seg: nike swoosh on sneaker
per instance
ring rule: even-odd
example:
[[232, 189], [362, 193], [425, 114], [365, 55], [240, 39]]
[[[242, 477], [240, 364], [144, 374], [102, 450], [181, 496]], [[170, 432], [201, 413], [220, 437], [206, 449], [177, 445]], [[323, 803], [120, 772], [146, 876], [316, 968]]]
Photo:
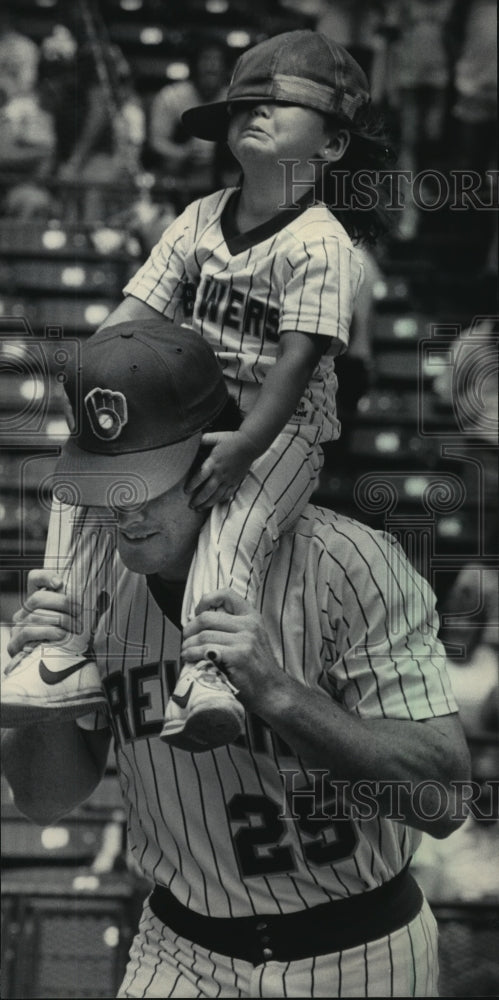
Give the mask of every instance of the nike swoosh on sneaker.
[[39, 666], [39, 674], [41, 679], [45, 684], [54, 685], [67, 678], [80, 669], [88, 661], [84, 658], [62, 670], [57, 671], [53, 671], [48, 668], [42, 659], [40, 659]]
[[192, 681], [189, 687], [185, 694], [180, 696], [172, 692], [171, 700], [181, 708], [186, 708], [194, 683]]

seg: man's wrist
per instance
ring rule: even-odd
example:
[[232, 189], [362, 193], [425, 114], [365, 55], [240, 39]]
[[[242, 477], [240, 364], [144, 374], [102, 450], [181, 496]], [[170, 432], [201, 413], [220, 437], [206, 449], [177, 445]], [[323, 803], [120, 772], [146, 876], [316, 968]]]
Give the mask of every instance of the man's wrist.
[[260, 686], [257, 697], [252, 700], [252, 706], [247, 706], [272, 727], [275, 721], [287, 716], [296, 704], [296, 683], [280, 669], [270, 670], [264, 684]]

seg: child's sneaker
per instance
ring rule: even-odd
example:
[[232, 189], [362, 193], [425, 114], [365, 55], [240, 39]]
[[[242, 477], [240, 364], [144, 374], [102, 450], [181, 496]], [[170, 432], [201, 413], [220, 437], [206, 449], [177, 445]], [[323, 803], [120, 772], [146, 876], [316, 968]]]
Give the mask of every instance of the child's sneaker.
[[104, 709], [107, 704], [97, 665], [83, 653], [69, 652], [57, 646], [40, 645], [29, 651], [23, 651], [8, 664], [1, 676], [1, 726], [8, 728], [63, 719], [69, 720], [99, 709]]
[[175, 690], [171, 696], [165, 712], [165, 721], [161, 735], [162, 740], [178, 748], [192, 752], [207, 751], [230, 743], [240, 735], [244, 728], [245, 710], [235, 696], [237, 691], [224, 674], [210, 661], [201, 661], [197, 664], [187, 666], [182, 669]]

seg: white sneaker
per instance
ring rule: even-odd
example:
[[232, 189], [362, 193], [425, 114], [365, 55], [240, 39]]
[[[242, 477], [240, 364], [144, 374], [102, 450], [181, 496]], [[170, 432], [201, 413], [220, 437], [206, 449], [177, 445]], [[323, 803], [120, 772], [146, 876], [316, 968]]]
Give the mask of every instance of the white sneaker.
[[106, 707], [107, 703], [97, 666], [94, 662], [81, 653], [68, 652], [61, 647], [41, 645], [32, 650], [22, 652], [10, 662], [1, 675], [1, 726], [8, 728], [62, 719], [69, 720]]
[[237, 691], [224, 674], [210, 661], [201, 661], [196, 664], [187, 666], [182, 669], [175, 689], [169, 700], [165, 714], [165, 721], [161, 735], [162, 740], [178, 748], [192, 752], [207, 751], [234, 741], [244, 729], [245, 710], [235, 696]]

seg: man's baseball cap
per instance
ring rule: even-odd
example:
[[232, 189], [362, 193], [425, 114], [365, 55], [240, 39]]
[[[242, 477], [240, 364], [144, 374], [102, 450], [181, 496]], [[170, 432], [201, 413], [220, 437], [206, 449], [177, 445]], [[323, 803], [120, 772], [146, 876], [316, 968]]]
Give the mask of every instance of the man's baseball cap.
[[224, 407], [229, 395], [213, 350], [197, 332], [160, 319], [123, 322], [95, 334], [82, 346], [80, 367], [73, 373], [68, 369], [66, 388], [76, 427], [64, 446], [55, 470], [54, 493], [60, 501], [88, 506], [120, 506], [143, 503], [170, 489], [187, 473], [198, 450], [202, 433]]
[[189, 133], [205, 140], [221, 140], [226, 138], [229, 116], [228, 111], [229, 105], [258, 103], [265, 101], [293, 103], [344, 119], [346, 123], [353, 124], [359, 110], [370, 102], [369, 84], [365, 73], [346, 49], [325, 35], [311, 30], [298, 30], [278, 35], [258, 44], [241, 55], [236, 64], [225, 101], [189, 108], [182, 116], [182, 122]]

